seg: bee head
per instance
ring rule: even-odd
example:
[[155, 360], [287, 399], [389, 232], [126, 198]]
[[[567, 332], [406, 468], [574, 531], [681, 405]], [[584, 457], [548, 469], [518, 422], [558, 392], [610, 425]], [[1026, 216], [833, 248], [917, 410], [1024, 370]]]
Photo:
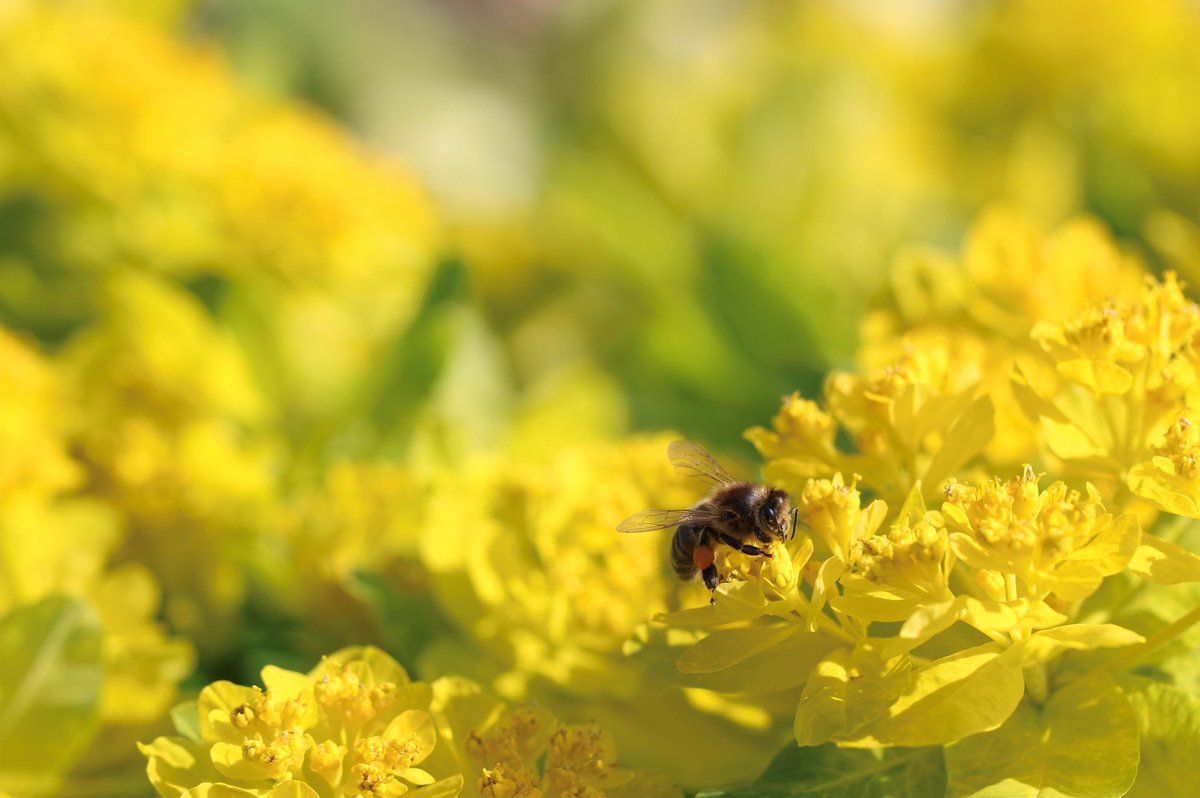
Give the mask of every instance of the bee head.
[[770, 532], [781, 540], [786, 540], [790, 535], [792, 529], [793, 521], [789, 497], [786, 492], [778, 489], [771, 489], [759, 509], [759, 524], [762, 529]]

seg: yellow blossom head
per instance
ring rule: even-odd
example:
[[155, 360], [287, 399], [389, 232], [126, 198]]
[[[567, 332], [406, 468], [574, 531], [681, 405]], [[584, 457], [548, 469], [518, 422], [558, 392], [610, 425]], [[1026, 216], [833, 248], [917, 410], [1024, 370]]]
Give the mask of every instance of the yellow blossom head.
[[218, 780], [267, 794], [268, 786], [292, 779], [307, 783], [321, 795], [387, 798], [405, 793], [410, 786], [433, 784], [434, 776], [418, 766], [433, 753], [438, 737], [430, 710], [431, 690], [427, 685], [411, 683], [399, 665], [382, 651], [371, 647], [354, 647], [335, 653], [306, 675], [269, 666], [263, 670], [264, 688], [217, 682], [203, 689], [197, 704], [199, 739], [161, 738], [140, 748], [148, 759], [148, 773], [161, 790], [166, 783], [198, 786]]
[[1010, 575], [1015, 580], [1006, 590], [1006, 600], [1029, 599], [1040, 600], [1052, 593], [1067, 601], [1083, 598], [1099, 586], [1101, 578], [1123, 570], [1138, 542], [1138, 521], [1129, 515], [1116, 517], [1106, 511], [1097, 492], [1089, 486], [1085, 493], [1072, 489], [1060, 481], [1039, 492], [1039, 477], [1028, 465], [1022, 473], [1008, 480], [997, 478], [977, 486], [954, 483], [947, 486], [941, 515], [950, 534], [950, 545], [956, 555], [973, 568]]

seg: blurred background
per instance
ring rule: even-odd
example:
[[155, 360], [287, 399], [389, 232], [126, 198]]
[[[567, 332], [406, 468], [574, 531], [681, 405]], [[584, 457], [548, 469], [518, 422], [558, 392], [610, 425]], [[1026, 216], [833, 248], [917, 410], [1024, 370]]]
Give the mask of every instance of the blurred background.
[[565, 712], [631, 722], [617, 737], [626, 760], [658, 766], [681, 784], [711, 785], [752, 775], [784, 738], [771, 707], [728, 706], [686, 684], [661, 688], [667, 739], [701, 716], [730, 759], [700, 774], [641, 744], [632, 696], [646, 692], [639, 673], [612, 680], [625, 640], [654, 612], [690, 600], [664, 569], [665, 538], [612, 541], [613, 524], [648, 504], [686, 506], [696, 497], [672, 481], [664, 448], [673, 435], [699, 440], [733, 464], [752, 459], [742, 431], [767, 421], [786, 392], [815, 395], [830, 368], [852, 365], [864, 316], [915, 259], [954, 258], [972, 221], [988, 207], [1007, 207], [1037, 230], [1089, 213], [1158, 269], [1200, 263], [1200, 7], [1191, 0], [1157, 2], [735, 2], [724, 0], [345, 0], [116, 0], [8, 1], [0, 9], [0, 290], [5, 577], [0, 592], [9, 655], [32, 657], [48, 618], [64, 618], [97, 669], [95, 688], [69, 718], [8, 720], [4, 733], [39, 740], [74, 728], [45, 759], [0, 767], [13, 794], [146, 792], [130, 740], [147, 738], [175, 698], [219, 677], [251, 682], [266, 662], [307, 670], [321, 654], [351, 643], [381, 642], [420, 677], [466, 671], [511, 699], [538, 697]]

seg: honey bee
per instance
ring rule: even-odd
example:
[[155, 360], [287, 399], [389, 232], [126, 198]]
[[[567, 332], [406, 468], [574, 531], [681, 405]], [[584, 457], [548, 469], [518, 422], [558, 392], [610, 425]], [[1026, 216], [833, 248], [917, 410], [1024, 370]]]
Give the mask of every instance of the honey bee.
[[685, 581], [700, 573], [707, 588], [714, 592], [720, 580], [715, 563], [714, 547], [718, 542], [748, 555], [772, 557], [766, 546], [773, 542], [789, 540], [795, 535], [796, 513], [786, 492], [768, 486], [737, 480], [700, 445], [686, 441], [673, 441], [668, 448], [668, 457], [679, 473], [711, 484], [709, 495], [689, 508], [676, 510], [648, 509], [627, 518], [616, 527], [619, 532], [634, 533], [676, 527], [671, 546], [671, 565], [678, 578]]

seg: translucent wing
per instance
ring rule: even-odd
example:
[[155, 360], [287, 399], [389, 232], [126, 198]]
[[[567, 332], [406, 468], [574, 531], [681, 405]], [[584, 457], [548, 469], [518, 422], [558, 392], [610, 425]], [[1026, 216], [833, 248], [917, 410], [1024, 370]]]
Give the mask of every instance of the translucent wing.
[[700, 524], [707, 524], [716, 518], [716, 514], [712, 510], [696, 508], [674, 510], [650, 509], [637, 513], [623, 520], [617, 527], [617, 531], [627, 533], [645, 532], [677, 526], [683, 523]]
[[686, 476], [696, 478], [715, 486], [724, 485], [738, 482], [714, 457], [698, 444], [688, 441], [679, 440], [671, 443], [668, 448], [668, 457], [679, 473]]

